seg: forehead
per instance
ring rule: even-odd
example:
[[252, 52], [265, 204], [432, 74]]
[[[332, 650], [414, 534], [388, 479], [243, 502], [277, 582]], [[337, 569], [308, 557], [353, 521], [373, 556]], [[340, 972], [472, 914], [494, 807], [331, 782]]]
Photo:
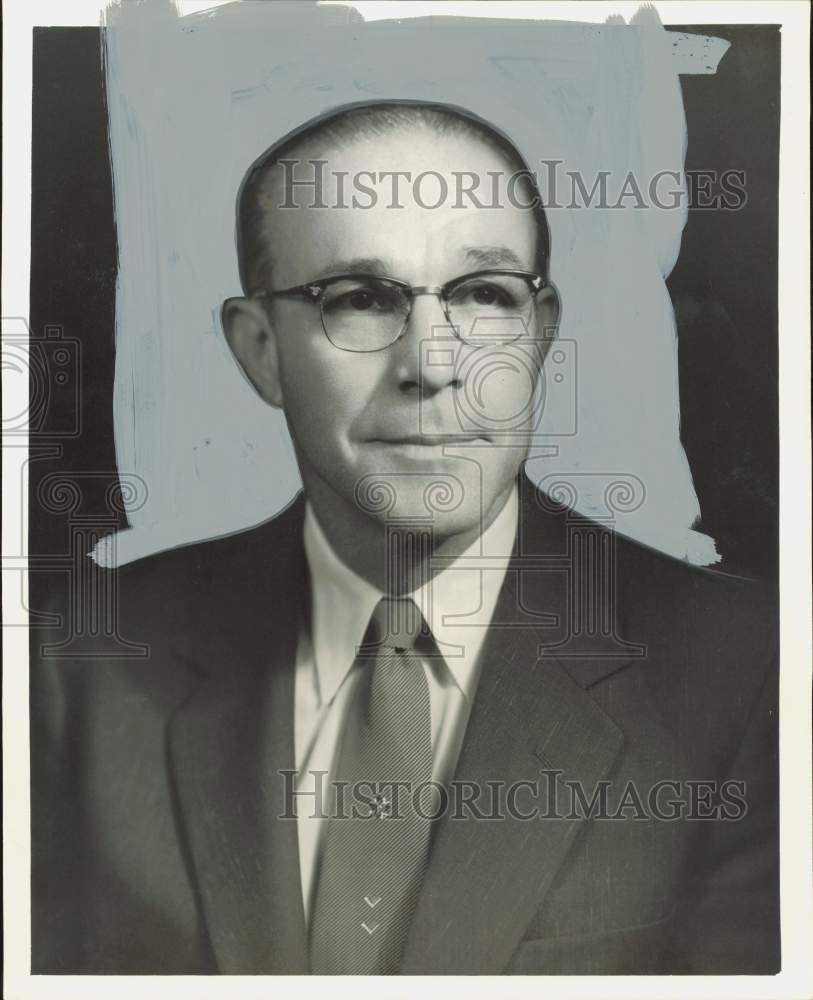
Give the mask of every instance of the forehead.
[[305, 142], [274, 169], [264, 191], [263, 231], [272, 263], [274, 288], [315, 279], [332, 271], [344, 260], [379, 260], [389, 273], [415, 283], [444, 281], [468, 269], [490, 265], [490, 258], [477, 249], [504, 249], [505, 266], [535, 267], [536, 225], [534, 213], [518, 204], [527, 201], [527, 186], [515, 184], [513, 203], [507, 196], [509, 179], [518, 169], [501, 150], [472, 134], [443, 134], [424, 126], [410, 126], [379, 136], [365, 136], [327, 147], [316, 139]]

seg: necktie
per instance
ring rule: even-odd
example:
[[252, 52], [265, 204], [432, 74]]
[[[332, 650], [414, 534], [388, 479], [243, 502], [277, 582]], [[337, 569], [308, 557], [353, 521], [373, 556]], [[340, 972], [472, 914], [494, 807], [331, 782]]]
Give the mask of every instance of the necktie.
[[428, 632], [419, 610], [410, 599], [384, 598], [376, 607], [358, 661], [362, 669], [347, 714], [333, 788], [347, 781], [344, 797], [334, 797], [318, 878], [311, 931], [311, 971], [316, 974], [391, 974], [396, 973], [427, 862], [431, 821], [429, 782], [432, 770], [430, 692], [415, 642], [426, 641]]

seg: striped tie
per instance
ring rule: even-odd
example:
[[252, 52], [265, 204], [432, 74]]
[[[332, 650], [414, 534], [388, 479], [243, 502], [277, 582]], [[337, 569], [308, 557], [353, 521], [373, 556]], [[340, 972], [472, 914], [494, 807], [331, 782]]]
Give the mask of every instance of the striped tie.
[[[364, 668], [348, 708], [335, 782], [348, 782], [342, 810], [334, 797], [318, 879], [311, 930], [311, 971], [316, 974], [396, 974], [427, 862], [430, 832], [432, 755], [429, 687], [416, 645], [429, 641], [428, 629], [411, 599], [384, 598], [377, 605], [358, 662]], [[357, 782], [365, 783], [354, 795], [353, 789]], [[424, 786], [416, 801], [412, 793]], [[360, 816], [351, 816], [354, 803]]]

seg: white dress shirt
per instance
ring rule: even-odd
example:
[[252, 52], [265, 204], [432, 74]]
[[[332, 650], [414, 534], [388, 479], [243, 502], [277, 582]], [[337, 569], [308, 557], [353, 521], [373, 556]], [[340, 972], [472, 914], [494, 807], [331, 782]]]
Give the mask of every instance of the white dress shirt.
[[[304, 525], [304, 544], [311, 578], [311, 628], [301, 631], [298, 647], [295, 680], [295, 709], [296, 801], [302, 889], [306, 920], [310, 917], [315, 875], [325, 821], [314, 815], [315, 782], [319, 779], [325, 792], [325, 810], [329, 784], [337, 759], [340, 733], [356, 671], [355, 652], [363, 638], [373, 611], [384, 594], [346, 566], [332, 550], [311, 507], [307, 504]], [[517, 527], [518, 500], [516, 489], [490, 526], [455, 562], [410, 595], [424, 617], [444, 658], [425, 658], [423, 664], [429, 687], [434, 781], [444, 783], [452, 778], [478, 681], [480, 654], [512, 551]], [[328, 772], [318, 779], [316, 772]]]

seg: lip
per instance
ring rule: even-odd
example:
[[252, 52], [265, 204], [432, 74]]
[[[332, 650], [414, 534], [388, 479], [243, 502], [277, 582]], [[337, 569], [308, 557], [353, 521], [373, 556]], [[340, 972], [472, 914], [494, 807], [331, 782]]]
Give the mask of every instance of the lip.
[[450, 444], [472, 443], [478, 441], [485, 442], [485, 438], [479, 435], [460, 433], [454, 434], [420, 435], [409, 435], [395, 438], [374, 438], [371, 443], [387, 445], [393, 447], [406, 446], [430, 448], [436, 448], [443, 445]]

